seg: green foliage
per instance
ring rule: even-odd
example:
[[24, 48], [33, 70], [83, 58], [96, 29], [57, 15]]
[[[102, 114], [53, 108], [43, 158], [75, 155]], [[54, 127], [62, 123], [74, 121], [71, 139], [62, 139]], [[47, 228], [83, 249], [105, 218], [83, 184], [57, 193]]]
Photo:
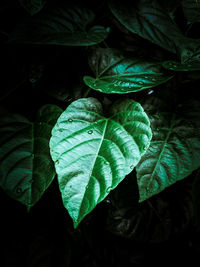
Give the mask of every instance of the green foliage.
[[[148, 211], [144, 207], [148, 201], [165, 193], [168, 187], [187, 177], [192, 179], [194, 173], [200, 166], [200, 102], [198, 97], [200, 62], [200, 34], [196, 29], [199, 25], [199, 1], [167, 1], [155, 0], [127, 1], [111, 0], [89, 4], [84, 2], [80, 5], [75, 1], [70, 4], [65, 1], [19, 1], [16, 13], [20, 14], [16, 21], [9, 26], [9, 35], [0, 30], [2, 46], [7, 52], [6, 56], [2, 54], [2, 65], [5, 69], [7, 87], [1, 93], [0, 99], [3, 109], [10, 110], [10, 114], [3, 111], [0, 120], [0, 185], [6, 193], [29, 208], [38, 202], [53, 180], [56, 175], [64, 207], [71, 217], [75, 228], [100, 203], [102, 204], [116, 196], [114, 214], [122, 213], [119, 223], [115, 221], [108, 210], [111, 231], [120, 230], [121, 235], [133, 239], [140, 224], [146, 229], [141, 221], [150, 220]], [[199, 203], [199, 173], [194, 180], [193, 197], [195, 203]], [[158, 200], [155, 204], [161, 214], [166, 206], [171, 209], [164, 199], [160, 207]], [[194, 205], [198, 226], [200, 209]], [[166, 228], [163, 235], [168, 238], [173, 231]], [[188, 226], [191, 217], [183, 212]], [[23, 7], [29, 11], [32, 16], [23, 11]], [[160, 224], [157, 230], [163, 232]]]
[[52, 128], [58, 117], [62, 111], [59, 107], [52, 105], [45, 105], [39, 110], [37, 118], [34, 123], [32, 123], [21, 115], [9, 114], [4, 115], [0, 120], [0, 142], [1, 146], [0, 161], [0, 185], [11, 197], [21, 202], [29, 208], [36, 204], [53, 180], [55, 176], [54, 166], [49, 153], [49, 141]]
[[140, 201], [143, 201], [160, 192], [165, 188], [190, 175], [195, 170], [200, 167], [200, 132], [190, 120], [186, 120], [179, 115], [171, 113], [158, 112], [150, 115], [150, 119], [153, 132], [153, 138], [149, 148], [137, 166], [136, 170], [140, 197]]
[[89, 58], [89, 64], [91, 69], [95, 75], [95, 78], [88, 76], [84, 76], [84, 80], [85, 84], [91, 88], [104, 93], [116, 93], [121, 94], [135, 92], [154, 87], [167, 81], [173, 77], [165, 73], [161, 66], [160, 62], [155, 61], [141, 58], [133, 56], [126, 56], [121, 52], [117, 50], [105, 48], [94, 49]]
[[106, 30], [103, 26], [91, 26], [92, 22], [93, 22], [95, 17], [94, 13], [90, 10], [86, 8], [80, 7], [71, 7], [66, 3], [60, 6], [52, 7], [46, 9], [41, 13], [36, 16], [28, 18], [18, 25], [13, 33], [10, 38], [10, 42], [22, 43], [31, 44], [40, 44], [45, 45], [49, 44], [69, 46], [87, 46], [96, 44], [101, 42], [105, 39], [108, 34]]
[[64, 205], [67, 209], [74, 222], [74, 226], [77, 227], [81, 220], [100, 202], [107, 196], [109, 192], [117, 186], [124, 178], [127, 174], [131, 172], [147, 149], [151, 139], [151, 132], [148, 118], [139, 103], [133, 101], [128, 99], [119, 101], [113, 104], [108, 113], [108, 118], [103, 117], [103, 108], [99, 101], [93, 98], [83, 98], [74, 102], [62, 113], [53, 129], [50, 143], [51, 155], [55, 163], [60, 188]]

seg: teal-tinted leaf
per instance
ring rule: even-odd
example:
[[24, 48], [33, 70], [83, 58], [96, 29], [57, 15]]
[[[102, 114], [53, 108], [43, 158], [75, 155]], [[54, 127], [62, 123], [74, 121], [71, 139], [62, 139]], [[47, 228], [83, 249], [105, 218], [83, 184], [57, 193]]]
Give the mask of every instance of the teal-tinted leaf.
[[66, 4], [49, 9], [45, 9], [44, 11], [33, 17], [27, 18], [28, 19], [19, 25], [18, 25], [13, 34], [11, 36], [9, 41], [13, 42], [31, 44], [52, 44], [57, 45], [80, 46], [87, 46], [96, 44], [102, 42], [106, 38], [108, 33], [104, 27], [100, 26], [91, 26], [95, 16], [93, 12], [88, 9], [80, 7], [70, 7]]
[[182, 64], [182, 63], [174, 61], [166, 61], [164, 62], [163, 62], [162, 66], [167, 69], [169, 70], [178, 71], [191, 71], [200, 70], [200, 61], [195, 63]]
[[19, 115], [5, 115], [0, 118], [0, 186], [13, 198], [21, 202], [29, 208], [35, 204], [41, 197], [52, 181], [55, 175], [55, 171], [53, 162], [51, 159], [49, 151], [49, 141], [53, 125], [62, 111], [57, 106], [51, 105], [42, 107], [35, 122], [31, 123], [25, 118]]
[[116, 102], [109, 110], [108, 117], [104, 117], [101, 103], [97, 100], [93, 98], [82, 98], [70, 104], [66, 110], [62, 113], [52, 131], [52, 136], [50, 142], [50, 147], [51, 155], [54, 160], [60, 188], [64, 205], [72, 218], [76, 228], [83, 218], [94, 209], [94, 207], [106, 197], [110, 191], [116, 187], [124, 178], [129, 173], [130, 173], [137, 164], [149, 145], [151, 137], [151, 131], [148, 118], [140, 104], [132, 100], [127, 99]]
[[37, 13], [42, 9], [46, 2], [45, 0], [19, 0], [20, 4], [32, 15], [36, 14]]
[[137, 166], [136, 170], [140, 195], [140, 201], [143, 201], [160, 192], [172, 184], [188, 176], [196, 169], [200, 166], [200, 130], [192, 121], [184, 119], [177, 115], [170, 113], [161, 112], [150, 116], [151, 125], [153, 132], [153, 137], [149, 148]]
[[200, 39], [185, 38], [181, 38], [176, 40], [177, 46], [177, 53], [180, 59], [182, 64], [189, 64], [193, 67], [198, 66], [200, 65]]
[[129, 30], [134, 33], [162, 47], [163, 48], [175, 53], [176, 51], [176, 38], [182, 37], [182, 34], [175, 23], [167, 12], [163, 7], [159, 5], [158, 1], [154, 0], [148, 0], [134, 1], [130, 4], [128, 1], [110, 0], [109, 3], [110, 8], [115, 17]]
[[199, 22], [200, 20], [200, 4], [199, 0], [182, 0], [182, 3], [183, 11], [187, 19], [190, 23], [197, 22]]
[[116, 93], [121, 94], [135, 92], [153, 87], [163, 83], [170, 79], [172, 76], [166, 75], [160, 63], [152, 60], [146, 60], [142, 58], [125, 56], [122, 52], [114, 49], [106, 49], [101, 48], [93, 50], [93, 51], [89, 59], [89, 64], [91, 68], [95, 75], [95, 78], [88, 76], [84, 76], [84, 80], [85, 84], [91, 88], [104, 93]]

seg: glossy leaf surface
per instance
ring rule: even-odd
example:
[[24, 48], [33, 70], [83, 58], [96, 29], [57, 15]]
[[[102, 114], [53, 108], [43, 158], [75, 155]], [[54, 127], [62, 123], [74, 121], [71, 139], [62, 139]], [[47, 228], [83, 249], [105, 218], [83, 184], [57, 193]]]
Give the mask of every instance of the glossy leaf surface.
[[96, 44], [101, 42], [107, 37], [107, 33], [105, 28], [101, 26], [91, 26], [95, 16], [91, 10], [85, 8], [77, 7], [69, 7], [66, 2], [65, 4], [55, 7], [49, 8], [37, 15], [38, 16], [31, 17], [19, 25], [17, 27], [12, 35], [11, 34], [10, 41], [13, 42], [31, 44], [41, 44], [45, 45], [50, 44], [58, 45], [77, 46], [87, 46]]
[[145, 200], [165, 189], [165, 188], [186, 177], [192, 173], [196, 169], [200, 166], [200, 129], [196, 127], [195, 123], [191, 120], [185, 119], [178, 115], [171, 113], [159, 112], [150, 116], [150, 119], [153, 133], [153, 137], [149, 148], [137, 166], [136, 170], [140, 195], [140, 202]]
[[110, 109], [107, 118], [104, 116], [102, 106], [100, 102], [94, 98], [82, 98], [72, 103], [61, 115], [52, 131], [52, 136], [50, 142], [51, 155], [54, 160], [60, 188], [64, 205], [72, 218], [76, 228], [83, 218], [94, 209], [94, 207], [106, 197], [110, 191], [116, 187], [124, 178], [125, 176], [133, 170], [148, 147], [151, 139], [151, 131], [149, 121], [147, 116], [140, 104], [132, 100], [127, 99], [116, 102]]
[[89, 58], [89, 64], [91, 68], [95, 75], [95, 78], [88, 76], [84, 76], [84, 81], [86, 85], [95, 90], [105, 93], [116, 93], [121, 94], [135, 92], [154, 87], [167, 81], [172, 77], [164, 73], [164, 70], [159, 62], [158, 62], [137, 57], [123, 55], [123, 53], [117, 50], [113, 49], [106, 49], [101, 48], [93, 50]]
[[162, 66], [165, 68], [169, 70], [178, 71], [191, 71], [200, 70], [200, 62], [198, 63], [187, 63], [189, 64], [185, 63], [181, 64], [180, 62], [172, 61], [167, 61], [163, 62]]
[[49, 151], [49, 141], [52, 128], [54, 124], [61, 112], [61, 109], [53, 105], [46, 105], [40, 109], [36, 120], [33, 124], [25, 118], [19, 115], [5, 115], [0, 118], [0, 186], [13, 198], [24, 204], [29, 208], [35, 204], [41, 197], [52, 181], [55, 175], [55, 171], [53, 162], [51, 159]]

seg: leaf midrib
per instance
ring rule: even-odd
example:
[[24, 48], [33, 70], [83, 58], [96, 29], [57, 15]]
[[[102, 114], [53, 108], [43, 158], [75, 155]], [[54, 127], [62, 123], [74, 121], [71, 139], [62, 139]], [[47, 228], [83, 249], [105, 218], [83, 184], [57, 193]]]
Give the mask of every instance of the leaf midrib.
[[174, 121], [175, 117], [175, 114], [172, 115], [171, 124], [171, 128], [170, 126], [169, 130], [168, 134], [167, 134], [162, 147], [157, 161], [152, 173], [150, 177], [149, 184], [151, 183], [155, 175], [158, 165], [159, 165], [163, 154], [166, 146], [167, 144], [167, 142], [172, 132], [174, 125], [175, 119]]

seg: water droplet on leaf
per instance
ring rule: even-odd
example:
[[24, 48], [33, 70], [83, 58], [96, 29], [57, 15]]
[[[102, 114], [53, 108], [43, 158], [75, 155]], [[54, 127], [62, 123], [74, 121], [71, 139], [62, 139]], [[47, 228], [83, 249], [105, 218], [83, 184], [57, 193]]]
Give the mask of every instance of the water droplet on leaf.
[[73, 121], [70, 117], [68, 120], [68, 122], [72, 122]]
[[107, 161], [104, 162], [106, 163], [104, 164], [109, 165], [109, 162]]
[[151, 94], [154, 93], [154, 90], [149, 90], [148, 93], [149, 96]]
[[90, 130], [86, 133], [91, 134], [93, 133], [93, 130]]
[[132, 165], [131, 164], [130, 169], [134, 169], [134, 165]]
[[16, 192], [17, 194], [21, 194], [22, 193], [22, 189], [19, 187], [17, 187]]
[[142, 85], [145, 83], [141, 81], [137, 82]]
[[109, 186], [106, 190], [107, 194], [108, 193], [110, 192], [112, 188], [110, 187]]
[[56, 159], [55, 164], [59, 164], [59, 160], [57, 160]]

